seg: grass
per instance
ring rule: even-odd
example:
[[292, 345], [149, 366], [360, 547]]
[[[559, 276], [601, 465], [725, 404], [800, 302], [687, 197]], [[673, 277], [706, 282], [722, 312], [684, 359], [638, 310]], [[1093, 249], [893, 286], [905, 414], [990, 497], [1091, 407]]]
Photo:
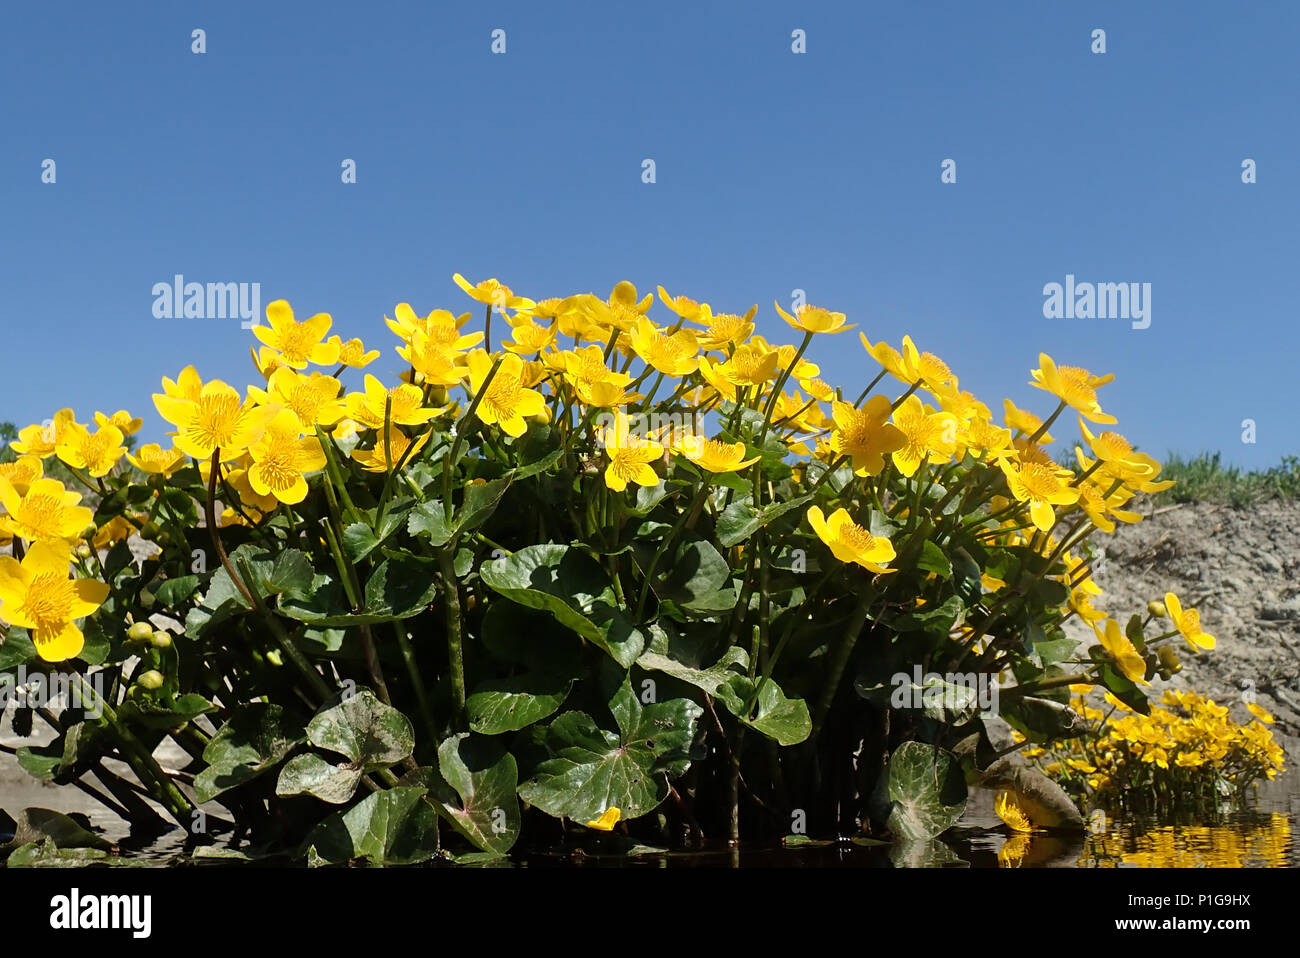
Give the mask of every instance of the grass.
[[1242, 507], [1266, 500], [1300, 500], [1300, 456], [1285, 456], [1280, 464], [1263, 471], [1244, 471], [1238, 467], [1223, 465], [1220, 453], [1200, 453], [1190, 459], [1171, 454], [1164, 464], [1160, 480], [1171, 479], [1177, 481], [1174, 487], [1154, 497], [1157, 503], [1210, 502]]

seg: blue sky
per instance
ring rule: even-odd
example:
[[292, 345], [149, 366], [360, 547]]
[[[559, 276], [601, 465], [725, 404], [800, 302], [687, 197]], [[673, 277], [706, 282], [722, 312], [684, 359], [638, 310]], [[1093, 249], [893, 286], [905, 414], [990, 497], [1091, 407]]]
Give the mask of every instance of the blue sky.
[[[1300, 202], [1299, 81], [1293, 64], [1300, 9], [1293, 3], [606, 3], [202, 3], [6, 6], [0, 14], [0, 343], [0, 417], [24, 425], [71, 404], [81, 419], [124, 406], [146, 417], [145, 439], [164, 434], [149, 394], [187, 363], [241, 387], [255, 379], [238, 319], [154, 319], [152, 287], [180, 273], [193, 282], [261, 282], [262, 303], [286, 297], [301, 316], [329, 311], [339, 332], [385, 349], [374, 370], [389, 375], [401, 366], [381, 318], [402, 300], [420, 310], [469, 307], [450, 275], [496, 276], [533, 298], [608, 288], [625, 278], [648, 290], [658, 283], [734, 312], [759, 303], [759, 332], [792, 340], [771, 305], [802, 288], [812, 302], [845, 312], [872, 338], [898, 343], [906, 332], [951, 363], [963, 385], [1000, 410], [1003, 395], [1045, 413], [1053, 401], [1025, 383], [1039, 353], [1117, 376], [1100, 397], [1125, 434], [1152, 454], [1218, 449], [1239, 465], [1264, 466], [1300, 449], [1294, 422], [1296, 225]], [[1151, 283], [1151, 327], [1137, 331], [1124, 319], [1044, 319], [1044, 283], [1078, 281]], [[809, 355], [851, 393], [877, 370], [852, 333], [817, 341]], [[1106, 29], [1107, 53], [1090, 53], [1092, 29]], [[943, 159], [957, 161], [957, 184], [939, 182]], [[344, 158], [357, 161], [357, 184], [339, 182]], [[207, 53], [190, 53], [192, 29], [206, 30]], [[1258, 183], [1241, 183], [1241, 161], [1257, 161]], [[507, 53], [491, 53], [491, 30], [506, 30]], [[807, 54], [791, 53], [793, 29], [806, 30]], [[655, 159], [657, 183], [641, 183], [642, 159]], [[41, 183], [43, 159], [57, 161], [57, 183]], [[1257, 422], [1257, 444], [1240, 441], [1245, 418]]]

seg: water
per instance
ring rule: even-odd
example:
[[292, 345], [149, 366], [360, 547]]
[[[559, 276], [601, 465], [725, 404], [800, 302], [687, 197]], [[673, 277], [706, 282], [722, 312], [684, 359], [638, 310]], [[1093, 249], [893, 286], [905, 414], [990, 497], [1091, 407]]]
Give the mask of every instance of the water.
[[[699, 850], [662, 854], [644, 853], [628, 859], [615, 835], [578, 853], [570, 849], [517, 855], [512, 863], [532, 867], [1059, 867], [1071, 868], [1156, 867], [1300, 867], [1300, 849], [1295, 836], [1300, 813], [1300, 769], [1291, 767], [1275, 781], [1262, 785], [1248, 808], [1212, 824], [1163, 824], [1151, 821], [1108, 819], [1098, 834], [1012, 836], [993, 812], [991, 791], [974, 789], [965, 815], [943, 842], [902, 848], [849, 842], [822, 843], [789, 848], [776, 843], [731, 848], [719, 841]], [[12, 755], [0, 753], [0, 807], [12, 814], [29, 805], [85, 815], [107, 840], [117, 843], [123, 856], [164, 864], [174, 861], [182, 851], [185, 835], [178, 828], [161, 836], [133, 839], [126, 824], [74, 787], [54, 787], [34, 780], [18, 767]], [[0, 743], [11, 745], [32, 741], [17, 739], [7, 727], [0, 729]]]

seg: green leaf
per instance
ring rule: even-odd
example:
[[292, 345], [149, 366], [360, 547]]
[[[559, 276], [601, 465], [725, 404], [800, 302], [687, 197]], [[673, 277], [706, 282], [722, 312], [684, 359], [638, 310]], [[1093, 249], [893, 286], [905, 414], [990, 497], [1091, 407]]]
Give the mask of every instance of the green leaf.
[[352, 798], [363, 774], [362, 769], [354, 763], [344, 762], [332, 764], [316, 753], [305, 753], [293, 757], [283, 767], [277, 781], [276, 794], [282, 796], [309, 794], [331, 804], [344, 804]]
[[812, 495], [805, 495], [788, 501], [772, 504], [760, 510], [754, 508], [748, 500], [736, 499], [719, 515], [715, 527], [719, 544], [724, 547], [729, 548], [744, 541], [773, 520], [791, 511], [802, 507], [812, 500]]
[[[704, 539], [698, 538], [680, 542], [672, 551], [668, 561], [661, 561], [656, 571], [655, 594], [663, 601], [671, 602], [684, 609], [697, 612], [725, 611], [734, 608], [739, 595], [731, 586], [731, 568], [717, 549]], [[649, 562], [642, 562], [642, 568], [646, 567]]]
[[435, 499], [417, 504], [410, 512], [407, 522], [408, 533], [412, 536], [425, 538], [434, 546], [441, 546], [450, 541], [454, 532], [452, 525], [446, 520], [444, 504], [440, 501]]
[[386, 559], [375, 568], [365, 586], [366, 612], [402, 618], [410, 617], [424, 610], [431, 602], [436, 592], [436, 581], [416, 563], [404, 563], [390, 559]]
[[30, 843], [39, 843], [49, 839], [60, 849], [89, 848], [107, 850], [112, 847], [109, 842], [85, 828], [70, 816], [56, 811], [37, 807], [28, 807], [17, 814], [13, 837], [5, 847], [11, 848]]
[[554, 671], [538, 671], [503, 679], [487, 681], [477, 686], [466, 702], [470, 726], [473, 731], [486, 735], [494, 735], [521, 729], [551, 715], [561, 706], [571, 690], [574, 680]]
[[465, 485], [462, 503], [455, 516], [455, 531], [458, 533], [475, 528], [487, 520], [495, 510], [507, 490], [513, 482], [513, 474], [485, 482]]
[[368, 524], [361, 522], [354, 522], [346, 527], [343, 531], [341, 539], [342, 548], [345, 555], [351, 562], [357, 562], [364, 558], [380, 545], [380, 540]]
[[745, 704], [753, 694], [755, 682], [744, 675], [735, 674], [717, 690], [716, 696], [733, 715], [783, 746], [790, 746], [805, 741], [811, 733], [811, 722], [809, 710], [804, 700], [787, 698], [774, 680], [770, 679], [763, 683], [758, 695], [756, 716], [752, 720], [743, 714]]
[[110, 861], [108, 852], [98, 848], [77, 848], [59, 849], [52, 839], [46, 839], [39, 843], [32, 842], [17, 846], [4, 862], [7, 868], [51, 867], [60, 868], [78, 867], [94, 864], [108, 864]]
[[0, 670], [8, 670], [31, 661], [38, 656], [28, 630], [12, 626], [0, 647]]
[[728, 648], [717, 662], [706, 668], [699, 668], [683, 663], [669, 654], [651, 650], [642, 654], [635, 663], [642, 669], [662, 672], [696, 687], [711, 695], [717, 695], [720, 687], [739, 676], [739, 671], [747, 670], [749, 658], [747, 653], [739, 647], [733, 646]]
[[410, 720], [401, 712], [383, 703], [368, 689], [360, 689], [354, 694], [318, 712], [306, 727], [306, 738], [312, 745], [344, 755], [354, 764], [366, 771], [396, 764], [410, 755], [414, 746], [414, 731]]
[[187, 575], [167, 580], [158, 585], [155, 591], [156, 599], [166, 608], [177, 609], [197, 592], [201, 579], [196, 575]]
[[621, 808], [623, 818], [630, 820], [652, 811], [668, 796], [668, 778], [684, 773], [690, 762], [689, 749], [701, 709], [689, 700], [679, 698], [642, 707], [626, 676], [609, 704], [619, 731], [602, 730], [588, 714], [577, 711], [564, 712], [548, 726], [546, 741], [552, 756], [539, 764], [533, 777], [519, 788], [520, 797], [554, 817], [566, 817], [581, 823], [596, 819], [609, 807]]
[[438, 748], [438, 766], [441, 782], [436, 783], [431, 795], [438, 812], [462, 835], [482, 851], [504, 854], [513, 846], [519, 835], [521, 817], [516, 793], [518, 774], [514, 757], [495, 742], [472, 737], [469, 733], [461, 733], [444, 740]]
[[967, 801], [967, 788], [960, 765], [952, 754], [935, 746], [910, 740], [902, 744], [890, 757], [887, 769], [873, 796], [875, 811], [895, 837], [907, 841], [928, 841], [954, 825], [962, 815]]
[[953, 568], [947, 557], [941, 548], [931, 540], [925, 540], [922, 549], [921, 554], [916, 563], [917, 567], [928, 572], [933, 572], [943, 579], [949, 579], [953, 573]]
[[204, 749], [203, 759], [209, 765], [195, 777], [194, 790], [200, 803], [205, 802], [230, 789], [250, 781], [278, 763], [297, 745], [304, 741], [305, 735], [301, 723], [281, 706], [270, 703], [251, 703], [241, 707], [213, 737]]
[[294, 549], [286, 549], [276, 555], [270, 574], [262, 584], [263, 596], [267, 592], [296, 597], [311, 595], [315, 574], [309, 558], [301, 551]]
[[53, 782], [59, 773], [62, 764], [63, 744], [61, 740], [57, 740], [48, 746], [23, 746], [18, 748], [16, 755], [17, 762], [28, 774], [40, 781]]
[[437, 816], [432, 805], [425, 800], [426, 789], [422, 787], [397, 787], [370, 794], [350, 809], [335, 813], [310, 832], [303, 846], [310, 861], [317, 860], [334, 863], [363, 859], [377, 865], [417, 863], [433, 858], [437, 845]]
[[480, 572], [482, 580], [497, 593], [522, 605], [550, 613], [562, 624], [602, 649], [624, 668], [630, 667], [644, 648], [644, 637], [617, 603], [611, 584], [597, 562], [581, 551], [564, 545], [547, 544], [529, 546], [509, 556], [484, 563]]
[[199, 694], [189, 693], [167, 701], [144, 698], [129, 700], [119, 707], [119, 715], [149, 727], [159, 729], [175, 729], [201, 714], [215, 711], [217, 707]]
[[1045, 698], [1026, 695], [1014, 698], [1006, 697], [1001, 700], [999, 715], [1009, 724], [1032, 742], [1047, 742], [1077, 736], [1085, 732], [1086, 728], [1068, 705]]

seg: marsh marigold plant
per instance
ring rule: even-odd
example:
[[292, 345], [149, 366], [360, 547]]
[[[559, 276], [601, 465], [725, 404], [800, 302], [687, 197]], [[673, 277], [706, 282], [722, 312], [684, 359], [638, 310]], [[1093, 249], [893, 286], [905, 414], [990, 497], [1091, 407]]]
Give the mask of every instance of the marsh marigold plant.
[[[1142, 764], [1192, 779], [1225, 747], [1242, 762], [1273, 763], [1277, 753], [1258, 731], [1224, 726], [1203, 704], [1149, 705], [1178, 638], [1196, 655], [1214, 647], [1195, 610], [1168, 597], [1164, 634], [1108, 617], [1091, 574], [1091, 536], [1140, 519], [1130, 500], [1165, 487], [1157, 464], [1112, 430], [1099, 393], [1111, 378], [1040, 356], [1027, 381], [1046, 401], [1040, 410], [987, 405], [960, 386], [959, 370], [904, 336], [899, 350], [828, 306], [799, 303], [771, 315], [618, 282], [610, 292], [527, 298], [497, 280], [455, 277], [468, 304], [398, 304], [385, 322], [397, 340], [382, 348], [335, 333], [333, 317], [272, 302], [250, 342], [249, 384], [205, 378], [197, 366], [165, 371], [153, 401], [170, 435], [136, 449], [141, 421], [125, 409], [84, 422], [69, 408], [21, 431], [0, 471], [0, 670], [49, 669], [102, 690], [102, 710], [52, 715], [54, 744], [19, 748], [19, 762], [36, 777], [64, 784], [97, 777], [105, 806], [143, 828], [158, 824], [116, 765], [186, 829], [200, 804], [210, 812], [204, 841], [223, 841], [237, 829], [257, 847], [316, 864], [361, 859], [392, 863], [508, 853], [523, 833], [535, 844], [599, 842], [604, 849], [782, 835], [799, 808], [812, 834], [934, 838], [957, 821], [968, 787], [995, 758], [989, 723], [1004, 722], [1102, 787], [1119, 769], [1077, 743], [1096, 718], [1074, 695], [1095, 688], [1133, 712], [1101, 732], [1110, 751], [1142, 750]], [[899, 696], [900, 678], [933, 674], [998, 688], [996, 715], [961, 696]], [[827, 348], [861, 348], [862, 381], [828, 384], [815, 358]], [[1070, 466], [1053, 445], [1067, 410], [1082, 428]], [[183, 769], [163, 769], [152, 752], [169, 737], [190, 757]], [[1095, 643], [1067, 639], [1061, 622], [1074, 614], [1095, 627]], [[1004, 795], [1008, 817], [1024, 810]]]

